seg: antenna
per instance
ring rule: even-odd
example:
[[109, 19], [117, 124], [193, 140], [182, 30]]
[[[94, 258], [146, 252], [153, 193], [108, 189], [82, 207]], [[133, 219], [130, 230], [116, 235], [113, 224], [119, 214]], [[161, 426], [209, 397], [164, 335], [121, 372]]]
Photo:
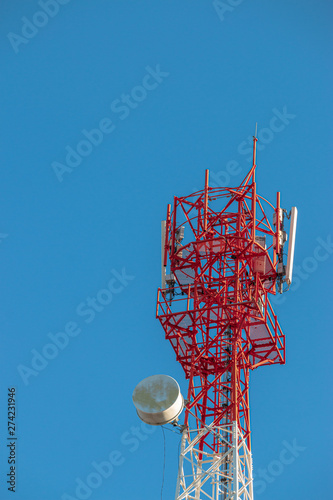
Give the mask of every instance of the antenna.
[[166, 221], [161, 221], [161, 286], [162, 290], [165, 289], [166, 277], [166, 268], [164, 264], [165, 245], [166, 225]]
[[132, 398], [138, 415], [143, 422], [152, 425], [162, 425], [176, 421], [184, 407], [184, 400], [177, 382], [175, 379], [167, 375], [160, 374], [147, 377], [136, 386], [133, 392]]
[[290, 228], [289, 235], [288, 256], [287, 260], [286, 273], [286, 278], [285, 276], [286, 283], [290, 286], [292, 279], [293, 263], [294, 259], [295, 241], [296, 234], [297, 216], [298, 212], [296, 207], [292, 207], [291, 212]]

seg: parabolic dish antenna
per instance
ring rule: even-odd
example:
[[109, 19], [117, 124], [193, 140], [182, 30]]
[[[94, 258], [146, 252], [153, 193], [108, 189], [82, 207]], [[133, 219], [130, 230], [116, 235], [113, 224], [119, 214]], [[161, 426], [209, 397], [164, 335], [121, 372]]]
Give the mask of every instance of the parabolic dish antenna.
[[153, 375], [142, 380], [136, 387], [133, 392], [132, 398], [138, 414], [141, 420], [150, 425], [163, 425], [174, 421], [182, 411], [184, 404], [183, 398], [181, 394], [179, 385], [172, 377], [165, 375]]

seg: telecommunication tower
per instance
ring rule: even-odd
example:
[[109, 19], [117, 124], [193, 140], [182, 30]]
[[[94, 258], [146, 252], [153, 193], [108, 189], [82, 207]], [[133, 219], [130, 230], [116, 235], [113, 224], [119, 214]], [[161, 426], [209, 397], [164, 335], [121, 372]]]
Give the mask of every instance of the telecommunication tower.
[[[239, 187], [209, 187], [209, 171], [206, 172], [204, 189], [185, 197], [175, 197], [173, 207], [168, 205], [166, 220], [162, 222], [162, 286], [158, 291], [156, 314], [172, 346], [188, 380], [188, 393], [184, 403], [185, 411], [184, 424], [180, 426], [182, 435], [175, 500], [253, 500], [253, 484], [250, 423], [249, 371], [265, 365], [285, 363], [285, 337], [269, 300], [270, 294], [281, 293], [291, 285], [297, 213], [294, 206], [289, 215], [280, 205], [280, 193], [277, 193], [276, 207], [257, 194], [255, 178], [257, 137], [253, 137], [253, 166]], [[288, 261], [284, 264], [284, 246], [287, 240], [285, 229], [285, 217], [290, 218]], [[170, 404], [178, 398], [177, 417], [179, 414], [179, 395], [175, 394]], [[164, 423], [156, 421], [145, 420], [154, 425]], [[165, 402], [170, 399], [164, 395]]]

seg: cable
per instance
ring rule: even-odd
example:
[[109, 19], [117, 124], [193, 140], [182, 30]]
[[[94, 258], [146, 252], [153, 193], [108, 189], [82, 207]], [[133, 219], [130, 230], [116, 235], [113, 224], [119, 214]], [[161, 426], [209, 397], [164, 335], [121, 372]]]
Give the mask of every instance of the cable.
[[163, 426], [161, 426], [162, 428], [171, 432], [175, 433], [179, 435], [180, 434], [182, 434], [182, 432], [178, 430], [179, 431], [175, 431], [167, 427]]
[[[163, 435], [164, 447], [164, 454], [163, 473], [162, 481], [161, 494], [161, 500], [163, 500], [163, 493], [165, 474], [166, 454], [166, 441], [165, 436], [164, 429], [179, 435], [179, 434], [182, 435], [182, 432], [178, 431], [175, 431], [167, 427], [161, 426], [162, 431]], [[180, 454], [180, 449], [181, 439], [183, 438], [180, 438], [178, 446], [178, 466], [179, 468], [179, 463], [180, 457], [179, 452]]]
[[162, 482], [161, 491], [161, 500], [163, 499], [163, 492], [164, 484], [165, 470], [166, 452], [166, 446], [165, 435], [163, 426], [161, 426], [162, 431], [163, 435], [164, 447], [164, 455], [163, 472]]
[[178, 469], [179, 471], [180, 457], [180, 448], [182, 439], [182, 435], [181, 437], [178, 444]]

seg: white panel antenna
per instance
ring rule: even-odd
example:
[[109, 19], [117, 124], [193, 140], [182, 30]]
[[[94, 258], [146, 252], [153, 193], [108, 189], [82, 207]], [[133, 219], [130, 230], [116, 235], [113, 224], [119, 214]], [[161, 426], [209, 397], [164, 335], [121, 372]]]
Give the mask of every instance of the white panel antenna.
[[166, 268], [164, 265], [165, 244], [166, 230], [166, 221], [162, 221], [161, 224], [161, 288], [165, 290], [166, 280]]
[[289, 238], [288, 253], [286, 271], [286, 275], [285, 279], [287, 284], [290, 285], [292, 282], [292, 276], [294, 256], [296, 231], [297, 219], [298, 212], [296, 207], [292, 207], [291, 211], [290, 224]]

